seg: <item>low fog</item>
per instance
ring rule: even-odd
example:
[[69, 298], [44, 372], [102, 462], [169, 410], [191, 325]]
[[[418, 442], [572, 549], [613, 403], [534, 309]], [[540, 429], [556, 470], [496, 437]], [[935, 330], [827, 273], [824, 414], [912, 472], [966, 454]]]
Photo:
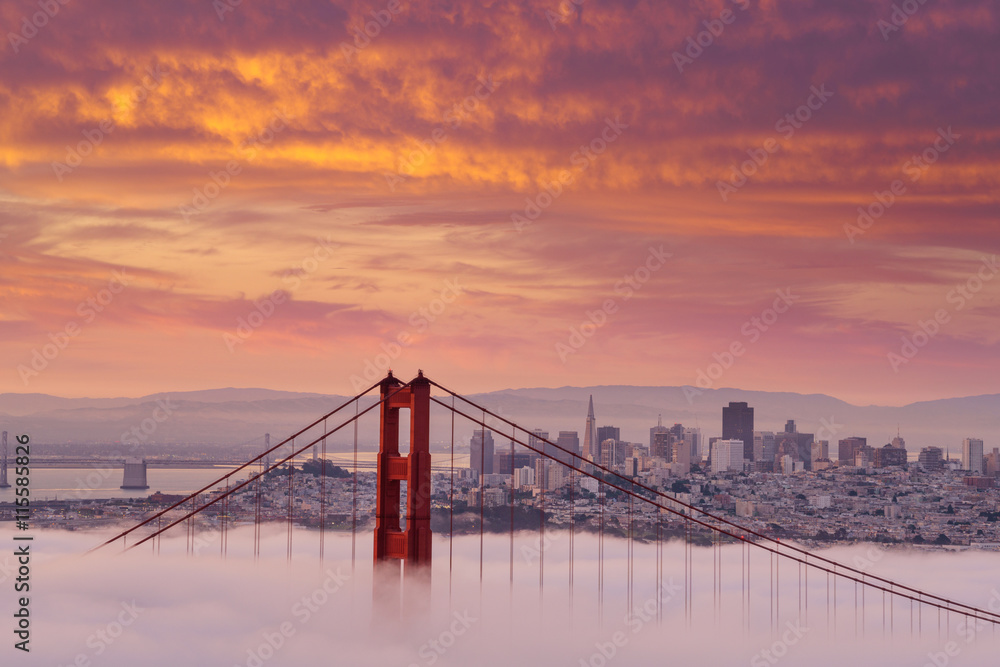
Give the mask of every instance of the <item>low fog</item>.
[[[827, 614], [826, 579], [815, 573], [809, 576], [808, 613], [799, 614], [802, 598], [796, 565], [782, 563], [776, 624], [772, 622], [770, 556], [755, 552], [751, 558], [749, 631], [743, 611], [742, 546], [722, 547], [722, 604], [714, 605], [712, 548], [695, 548], [691, 623], [685, 621], [683, 544], [675, 542], [663, 546], [662, 621], [656, 619], [656, 545], [634, 545], [633, 615], [627, 618], [627, 542], [605, 539], [603, 614], [599, 614], [597, 540], [593, 535], [575, 535], [574, 586], [570, 599], [567, 533], [550, 531], [540, 546], [537, 534], [517, 534], [514, 546], [514, 585], [511, 593], [509, 537], [502, 535], [486, 536], [481, 586], [479, 537], [436, 537], [430, 595], [423, 594], [418, 584], [410, 589], [409, 612], [374, 606], [370, 532], [356, 537], [356, 569], [352, 572], [351, 535], [327, 533], [325, 563], [319, 563], [318, 532], [295, 529], [292, 563], [286, 560], [287, 539], [284, 526], [265, 527], [260, 562], [252, 557], [252, 527], [230, 532], [227, 559], [220, 558], [218, 534], [202, 533], [195, 544], [197, 555], [187, 555], [184, 531], [162, 542], [158, 557], [148, 545], [127, 553], [114, 547], [83, 557], [106, 534], [39, 530], [32, 545], [30, 655], [13, 650], [16, 564], [9, 548], [0, 559], [0, 602], [6, 626], [3, 664], [53, 665], [197, 665], [216, 666], [339, 665], [421, 667], [432, 665], [773, 665], [995, 665], [999, 640], [992, 628], [977, 631], [952, 614], [948, 637], [932, 609], [911, 617], [925, 632], [911, 635], [910, 604], [900, 601], [885, 612], [895, 632], [883, 631], [882, 596], [867, 592], [863, 626], [855, 605], [853, 584], [840, 583], [836, 619]], [[823, 554], [860, 568], [972, 604], [1000, 611], [1000, 557], [990, 553], [917, 553], [862, 545], [829, 549]], [[539, 552], [544, 556], [545, 595], [539, 592]], [[0, 529], [0, 541], [12, 546], [12, 530]]]

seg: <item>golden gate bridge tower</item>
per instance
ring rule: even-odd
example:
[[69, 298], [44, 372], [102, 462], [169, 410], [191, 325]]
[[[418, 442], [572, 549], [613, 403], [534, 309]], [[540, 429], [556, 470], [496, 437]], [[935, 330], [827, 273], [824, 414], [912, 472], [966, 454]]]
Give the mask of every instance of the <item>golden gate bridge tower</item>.
[[[390, 373], [380, 384], [381, 409], [380, 426], [380, 448], [377, 461], [376, 510], [374, 540], [374, 559], [376, 568], [384, 576], [398, 575], [400, 562], [404, 564], [402, 573], [408, 580], [415, 577], [429, 578], [431, 559], [431, 458], [429, 450], [430, 402], [430, 383], [421, 373], [406, 386]], [[408, 408], [410, 415], [409, 455], [400, 454], [400, 412]], [[401, 482], [406, 482], [406, 503], [405, 528], [400, 528]]]

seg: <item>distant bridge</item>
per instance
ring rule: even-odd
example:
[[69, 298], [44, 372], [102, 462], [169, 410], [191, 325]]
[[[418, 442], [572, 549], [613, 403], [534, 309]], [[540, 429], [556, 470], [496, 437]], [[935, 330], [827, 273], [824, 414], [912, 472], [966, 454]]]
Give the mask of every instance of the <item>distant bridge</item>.
[[[32, 467], [49, 468], [108, 468], [121, 467], [126, 462], [126, 458], [80, 458], [58, 457], [39, 457], [32, 459]], [[244, 464], [245, 460], [231, 459], [171, 459], [167, 460], [153, 459], [145, 459], [148, 466], [187, 468], [224, 466], [240, 466]]]
[[[44, 458], [32, 459], [32, 466], [42, 468], [111, 468], [122, 467], [127, 460], [123, 458], [74, 458], [61, 457], [57, 458]], [[148, 467], [175, 468], [190, 468], [235, 467], [242, 466], [247, 462], [243, 459], [145, 459]], [[377, 469], [377, 462], [368, 460], [359, 460], [355, 463], [350, 461], [344, 461], [333, 458], [327, 458], [329, 464], [344, 468], [350, 469], [354, 467], [373, 470]], [[451, 471], [451, 466], [446, 463], [436, 465], [432, 465], [432, 470], [443, 472]], [[301, 462], [311, 459], [299, 457], [295, 462]]]

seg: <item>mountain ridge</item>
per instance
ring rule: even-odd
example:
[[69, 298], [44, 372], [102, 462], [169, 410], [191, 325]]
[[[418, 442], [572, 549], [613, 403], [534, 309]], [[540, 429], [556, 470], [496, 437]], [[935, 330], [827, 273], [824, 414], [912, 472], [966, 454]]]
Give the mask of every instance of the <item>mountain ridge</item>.
[[[799, 431], [825, 434], [835, 452], [837, 440], [854, 434], [869, 438], [869, 445], [881, 446], [895, 435], [898, 424], [910, 450], [931, 444], [957, 449], [963, 437], [983, 437], [987, 450], [1000, 440], [1000, 394], [983, 394], [915, 402], [901, 406], [855, 405], [826, 394], [807, 394], [729, 388], [699, 389], [695, 396], [688, 386], [597, 385], [589, 387], [533, 387], [471, 394], [467, 397], [527, 428], [548, 430], [553, 439], [561, 429], [583, 433], [587, 400], [593, 394], [599, 425], [619, 425], [624, 440], [648, 444], [649, 431], [661, 414], [666, 425], [677, 423], [701, 428], [704, 438], [721, 435], [721, 407], [732, 401], [745, 401], [755, 408], [755, 429], [781, 431], [787, 419], [795, 419]], [[112, 443], [156, 414], [162, 418], [165, 405], [170, 412], [145, 438], [150, 444], [187, 443], [233, 444], [255, 439], [267, 431], [278, 439], [298, 430], [349, 398], [335, 394], [232, 387], [178, 392], [161, 392], [133, 398], [67, 398], [42, 394], [0, 394], [0, 429], [29, 433], [38, 442]], [[436, 405], [432, 411], [432, 439], [438, 441], [448, 432], [446, 414]], [[377, 440], [377, 423], [371, 414], [362, 420], [360, 431], [365, 448]], [[460, 439], [468, 439], [473, 426], [457, 424]], [[344, 445], [346, 436], [336, 434], [331, 441]], [[362, 403], [366, 408], [376, 400], [371, 396]]]

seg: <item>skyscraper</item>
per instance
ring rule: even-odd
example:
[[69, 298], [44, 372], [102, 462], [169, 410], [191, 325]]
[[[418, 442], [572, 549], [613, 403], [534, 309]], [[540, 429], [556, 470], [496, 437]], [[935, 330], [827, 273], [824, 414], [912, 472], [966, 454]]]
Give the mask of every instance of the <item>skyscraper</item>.
[[470, 441], [470, 467], [478, 472], [476, 474], [493, 474], [494, 454], [494, 443], [491, 430], [485, 429], [478, 429], [473, 431], [473, 435]]
[[[574, 431], [560, 431], [556, 443], [562, 448], [578, 455], [580, 454], [580, 442], [578, 432]], [[561, 461], [568, 464], [577, 464], [578, 460], [566, 453], [560, 450], [556, 450], [556, 457]]]
[[984, 470], [983, 440], [974, 438], [965, 438], [962, 444], [962, 466], [964, 470], [977, 473], [982, 474]]
[[994, 448], [993, 451], [985, 456], [984, 465], [985, 469], [984, 472], [986, 476], [995, 477], [1000, 473], [1000, 448]]
[[829, 442], [824, 440], [812, 442], [812, 453], [811, 458], [813, 462], [820, 460], [829, 460]]
[[528, 445], [537, 449], [542, 449], [545, 443], [543, 441], [548, 439], [549, 433], [540, 429], [534, 429], [529, 436]]
[[534, 429], [528, 437], [528, 445], [533, 448], [532, 453], [539, 452], [543, 452], [548, 457], [555, 457], [558, 450], [544, 441], [549, 439], [549, 433], [541, 429]]
[[590, 398], [588, 412], [584, 434], [584, 440], [582, 444], [582, 456], [586, 459], [592, 456], [597, 460], [600, 454], [598, 448], [596, 420], [594, 410], [593, 398], [591, 394]]
[[653, 443], [650, 449], [650, 456], [657, 458], [661, 458], [670, 461], [672, 456], [674, 437], [668, 430], [654, 434]]
[[839, 465], [844, 466], [855, 466], [856, 453], [867, 447], [867, 439], [862, 437], [853, 436], [840, 440], [838, 444], [838, 457]]
[[530, 452], [524, 451], [518, 451], [511, 455], [511, 448], [501, 448], [494, 454], [493, 474], [500, 474], [504, 475], [511, 474], [512, 470], [516, 470], [523, 467], [528, 467], [532, 466], [535, 459]]
[[904, 466], [907, 462], [907, 454], [904, 448], [895, 447], [891, 444], [888, 444], [883, 447], [875, 449], [872, 461], [875, 468], [884, 468], [892, 466]]
[[514, 470], [513, 487], [520, 490], [528, 486], [534, 485], [535, 481], [535, 471], [533, 467], [521, 467]]
[[944, 466], [943, 448], [938, 447], [923, 447], [919, 454], [918, 461], [926, 470], [941, 470]]
[[769, 463], [773, 463], [777, 452], [777, 446], [774, 432], [768, 431], [754, 431], [754, 455], [753, 459], [756, 461], [765, 461]]
[[600, 464], [606, 467], [612, 467], [623, 463], [626, 456], [624, 444], [619, 441], [609, 437], [601, 442], [601, 448], [599, 460]]
[[682, 440], [678, 441], [675, 440], [672, 446], [671, 469], [674, 474], [686, 475], [690, 473], [691, 467], [691, 459], [690, 446]]
[[703, 457], [703, 444], [701, 441], [701, 433], [699, 428], [684, 428], [684, 439], [690, 448], [690, 453], [692, 461], [700, 461]]
[[730, 471], [742, 471], [744, 462], [743, 452], [745, 451], [745, 444], [737, 439], [719, 439], [714, 442], [711, 455], [712, 460], [711, 467], [712, 472], [716, 473]]
[[605, 440], [612, 439], [616, 441], [621, 441], [620, 432], [620, 428], [612, 426], [603, 426], [597, 428], [597, 441], [602, 444]]
[[546, 491], [556, 491], [564, 485], [567, 479], [564, 466], [550, 460], [540, 459], [535, 462], [535, 486]]
[[728, 407], [722, 407], [722, 440], [741, 440], [744, 444], [744, 450], [742, 458], [749, 461], [753, 460], [754, 432], [754, 409], [745, 402], [730, 402]]
[[654, 440], [657, 433], [664, 433], [669, 432], [670, 429], [662, 425], [662, 415], [658, 416], [658, 421], [657, 426], [650, 428], [650, 433], [649, 448], [652, 453], [654, 446]]
[[785, 449], [783, 453], [791, 455], [795, 461], [802, 462], [806, 470], [811, 470], [812, 452], [812, 444], [814, 440], [814, 434], [798, 432], [794, 419], [786, 421], [785, 432], [773, 434], [778, 452]]

